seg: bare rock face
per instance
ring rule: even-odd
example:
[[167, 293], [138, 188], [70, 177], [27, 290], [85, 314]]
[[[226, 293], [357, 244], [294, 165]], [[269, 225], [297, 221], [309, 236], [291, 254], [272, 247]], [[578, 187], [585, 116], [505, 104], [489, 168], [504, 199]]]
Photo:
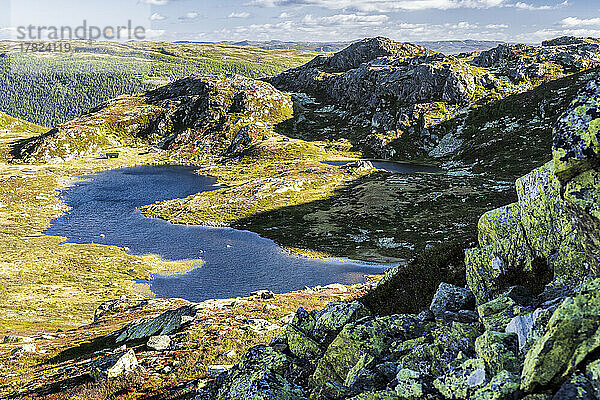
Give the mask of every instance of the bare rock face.
[[[431, 120], [430, 115], [438, 117], [456, 108], [473, 102], [481, 93], [499, 86], [499, 82], [484, 69], [471, 65], [462, 59], [447, 56], [416, 45], [395, 42], [384, 38], [373, 38], [356, 43], [332, 56], [320, 56], [305, 65], [266, 80], [282, 91], [305, 93], [327, 104], [334, 105], [338, 115], [346, 114], [347, 123], [353, 130], [362, 132], [359, 139], [360, 145], [378, 157], [389, 158], [395, 155], [389, 144], [404, 134], [425, 131]], [[378, 138], [385, 138], [384, 143]]]
[[213, 76], [191, 76], [140, 95], [119, 97], [91, 110], [88, 114], [59, 126], [43, 135], [22, 143], [15, 151], [17, 156], [28, 161], [60, 161], [94, 153], [107, 146], [136, 143], [162, 149], [191, 158], [200, 158], [238, 155], [258, 138], [268, 135], [274, 125], [291, 118], [293, 110], [290, 97], [280, 92], [267, 83], [235, 75], [217, 75]]
[[483, 52], [473, 60], [473, 64], [480, 67], [493, 69], [500, 75], [506, 76], [518, 82], [528, 79], [539, 79], [546, 76], [552, 76], [558, 74], [561, 70], [576, 71], [600, 65], [600, 44], [597, 40], [572, 37], [563, 37], [543, 42], [541, 47], [528, 46], [520, 44], [514, 45], [502, 44], [493, 49]]

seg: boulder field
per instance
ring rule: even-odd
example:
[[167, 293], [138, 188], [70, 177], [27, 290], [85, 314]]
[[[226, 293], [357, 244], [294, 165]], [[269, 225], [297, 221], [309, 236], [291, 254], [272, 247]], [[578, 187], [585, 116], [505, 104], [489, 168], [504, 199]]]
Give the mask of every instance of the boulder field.
[[418, 399], [554, 399], [600, 399], [600, 284], [598, 255], [599, 154], [598, 141], [600, 81], [599, 76], [583, 90], [556, 124], [554, 132], [553, 160], [516, 181], [519, 202], [484, 214], [479, 223], [479, 247], [466, 252], [467, 289], [442, 283], [429, 308], [418, 314], [377, 315], [358, 301], [329, 304], [324, 310], [308, 312], [300, 308], [283, 333], [268, 346], [258, 346], [245, 353], [239, 363], [219, 377], [198, 395], [197, 399], [310, 399], [395, 400]]

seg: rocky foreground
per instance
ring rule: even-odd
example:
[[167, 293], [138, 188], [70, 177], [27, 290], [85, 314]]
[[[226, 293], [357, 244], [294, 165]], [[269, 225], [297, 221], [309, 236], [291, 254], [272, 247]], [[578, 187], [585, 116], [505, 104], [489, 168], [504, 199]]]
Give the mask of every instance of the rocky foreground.
[[[156, 398], [195, 398], [199, 400], [285, 399], [342, 400], [475, 399], [554, 399], [600, 399], [600, 295], [599, 260], [600, 149], [598, 145], [600, 106], [600, 77], [596, 77], [576, 98], [557, 122], [554, 130], [553, 161], [517, 180], [518, 202], [486, 213], [479, 222], [479, 247], [467, 251], [465, 264], [467, 287], [442, 282], [428, 307], [415, 314], [400, 313], [406, 280], [397, 280], [403, 270], [392, 270], [377, 286], [364, 294], [336, 286], [311, 290], [308, 296], [318, 296], [319, 291], [341, 291], [347, 301], [328, 303], [323, 309], [305, 305], [284, 320], [274, 322], [271, 318], [248, 318], [246, 311], [234, 312], [217, 326], [202, 325], [190, 337], [189, 326], [214, 318], [224, 310], [259, 305], [264, 315], [281, 313], [284, 306], [299, 305], [286, 296], [274, 308], [267, 303], [272, 294], [259, 291], [253, 299], [185, 305], [150, 318], [135, 320], [115, 331], [96, 336], [74, 348], [65, 349], [49, 362], [60, 367], [37, 378], [46, 385], [33, 385], [15, 395], [37, 397], [45, 395], [104, 396], [118, 393], [136, 396], [136, 390], [165, 381], [137, 379], [149, 368], [156, 377], [176, 369], [186, 376], [176, 355], [185, 350], [186, 339], [200, 334], [213, 345], [237, 340], [223, 332], [234, 326], [246, 331], [280, 333], [267, 345], [263, 343], [246, 351], [236, 365], [211, 364], [206, 371], [207, 380], [181, 380], [152, 395]], [[117, 301], [103, 305], [96, 314], [100, 323], [110, 312], [123, 313], [141, 306]], [[30, 343], [14, 344], [14, 358], [36, 349]], [[184, 365], [192, 369], [194, 357], [209, 351], [207, 347], [193, 351], [193, 345]], [[232, 356], [226, 348], [214, 361]], [[168, 363], [155, 355], [166, 351]]]
[[[583, 91], [557, 123], [554, 136], [553, 161], [517, 181], [519, 202], [485, 214], [480, 221], [480, 247], [467, 252], [466, 261], [468, 289], [442, 283], [429, 308], [418, 314], [370, 315], [377, 310], [369, 309], [359, 302], [331, 305], [320, 311], [299, 310], [284, 332], [269, 345], [252, 348], [234, 368], [220, 375], [210, 388], [200, 392], [199, 399], [487, 399], [600, 399], [600, 287], [598, 249], [600, 189], [600, 149], [598, 145], [600, 82], [598, 78]], [[383, 281], [374, 291], [386, 290], [392, 294], [389, 285], [393, 275]]]

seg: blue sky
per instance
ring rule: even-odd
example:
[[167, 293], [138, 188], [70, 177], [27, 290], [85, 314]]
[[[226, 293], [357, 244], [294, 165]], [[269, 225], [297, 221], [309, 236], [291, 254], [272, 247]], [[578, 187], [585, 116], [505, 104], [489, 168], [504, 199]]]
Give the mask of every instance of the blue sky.
[[98, 27], [125, 25], [129, 19], [136, 25], [145, 27], [148, 39], [169, 41], [180, 40], [208, 41], [237, 40], [344, 41], [382, 35], [401, 41], [472, 39], [533, 43], [561, 35], [600, 36], [600, 2], [587, 0], [282, 0], [109, 0], [100, 1], [78, 0], [0, 0], [3, 10], [11, 10], [0, 16], [0, 35], [5, 38], [13, 35], [17, 26], [79, 26], [83, 20]]

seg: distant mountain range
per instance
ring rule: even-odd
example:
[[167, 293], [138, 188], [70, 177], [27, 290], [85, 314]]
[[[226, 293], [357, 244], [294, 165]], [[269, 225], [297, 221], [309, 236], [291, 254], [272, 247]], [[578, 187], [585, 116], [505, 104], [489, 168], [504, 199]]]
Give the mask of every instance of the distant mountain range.
[[[311, 51], [325, 53], [330, 53], [337, 52], [345, 48], [355, 41], [339, 42], [291, 42], [275, 40], [267, 41], [255, 41], [245, 40], [240, 42], [230, 41], [225, 41], [217, 42], [217, 44], [221, 44], [256, 47], [268, 50], [296, 50]], [[498, 41], [460, 40], [449, 40], [447, 41], [419, 41], [414, 43], [445, 54], [459, 54], [465, 52], [484, 51], [495, 47], [506, 42]], [[211, 42], [199, 42], [179, 41], [178, 43], [213, 43]]]

